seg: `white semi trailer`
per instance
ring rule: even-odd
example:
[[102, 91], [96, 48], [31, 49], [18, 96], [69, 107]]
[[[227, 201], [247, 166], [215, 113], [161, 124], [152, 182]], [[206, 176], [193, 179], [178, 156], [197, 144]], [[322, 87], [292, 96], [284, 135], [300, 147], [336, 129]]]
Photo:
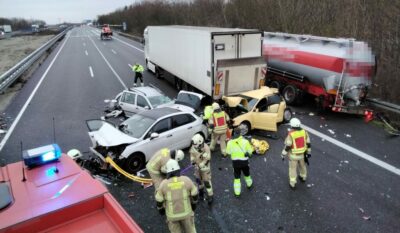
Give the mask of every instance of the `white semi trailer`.
[[170, 79], [178, 90], [184, 89], [200, 91], [216, 100], [222, 98], [223, 95], [229, 95], [256, 89], [264, 85], [264, 77], [266, 73], [266, 63], [262, 56], [262, 47], [263, 31], [248, 29], [204, 27], [180, 26], [149, 26], [144, 30], [145, 46], [145, 56], [147, 69], [155, 73], [158, 78], [164, 77]]

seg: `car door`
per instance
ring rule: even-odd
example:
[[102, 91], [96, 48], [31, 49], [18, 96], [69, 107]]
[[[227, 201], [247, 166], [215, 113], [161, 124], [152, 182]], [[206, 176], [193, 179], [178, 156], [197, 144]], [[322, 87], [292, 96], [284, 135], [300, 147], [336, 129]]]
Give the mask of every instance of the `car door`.
[[[170, 148], [171, 142], [173, 141], [173, 137], [171, 133], [171, 119], [172, 118], [169, 117], [162, 119], [155, 123], [147, 133], [143, 140], [145, 140], [144, 144], [146, 144], [144, 151], [150, 156], [149, 158], [152, 156], [159, 150], [166, 147]], [[157, 138], [151, 138], [151, 133], [155, 133], [159, 134]]]
[[151, 109], [151, 106], [147, 99], [143, 96], [139, 94], [137, 95], [136, 104], [136, 108], [137, 112], [144, 111], [142, 110], [147, 110]]
[[120, 98], [119, 103], [119, 105], [123, 111], [124, 111], [126, 116], [130, 116], [138, 112], [136, 105], [136, 93], [131, 92], [127, 91], [124, 91]]
[[193, 126], [193, 125], [196, 120], [191, 114], [187, 113], [182, 113], [184, 114], [180, 114], [172, 116], [172, 131], [176, 144], [175, 148], [177, 149], [181, 149], [186, 147], [190, 145], [191, 141], [191, 139], [196, 132], [193, 131], [195, 130]]
[[277, 117], [277, 112], [269, 112], [268, 109], [267, 99], [268, 98], [264, 97], [255, 105], [251, 114], [252, 115], [251, 117], [253, 125], [254, 128], [259, 129], [270, 131], [277, 131], [276, 121]]

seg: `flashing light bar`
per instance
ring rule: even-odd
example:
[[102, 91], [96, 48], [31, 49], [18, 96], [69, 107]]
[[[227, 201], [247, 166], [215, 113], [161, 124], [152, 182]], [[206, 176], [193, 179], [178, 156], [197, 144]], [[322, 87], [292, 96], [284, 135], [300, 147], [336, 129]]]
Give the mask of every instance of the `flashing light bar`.
[[56, 144], [52, 144], [48, 145], [23, 151], [23, 159], [25, 164], [28, 168], [32, 168], [38, 166], [54, 161], [58, 160], [58, 159], [61, 155], [61, 151], [60, 147]]

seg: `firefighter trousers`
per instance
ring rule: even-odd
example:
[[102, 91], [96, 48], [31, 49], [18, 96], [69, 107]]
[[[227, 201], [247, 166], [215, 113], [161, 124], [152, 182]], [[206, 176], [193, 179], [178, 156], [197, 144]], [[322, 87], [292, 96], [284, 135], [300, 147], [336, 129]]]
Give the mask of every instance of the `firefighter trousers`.
[[205, 187], [208, 197], [213, 196], [213, 190], [211, 180], [211, 170], [207, 171], [200, 171], [200, 170], [196, 168], [195, 171], [195, 176], [197, 181], [198, 179], [198, 185], [199, 185], [198, 189], [201, 190]]
[[194, 221], [194, 216], [191, 216], [187, 218], [182, 220], [176, 221], [171, 221], [167, 220], [168, 226], [169, 229], [171, 233], [196, 233], [196, 231]]
[[149, 171], [149, 174], [152, 180], [153, 184], [155, 188], [155, 190], [156, 192], [159, 187], [161, 183], [165, 178], [164, 175], [160, 174], [156, 174]]
[[226, 133], [218, 134], [213, 132], [211, 137], [210, 150], [214, 152], [218, 139], [220, 144], [221, 154], [224, 156], [226, 156]]
[[295, 187], [295, 186], [297, 182], [297, 169], [298, 167], [300, 177], [304, 180], [306, 180], [307, 176], [307, 170], [306, 165], [304, 161], [304, 155], [294, 156], [296, 155], [290, 155], [289, 162], [289, 182], [291, 187]]

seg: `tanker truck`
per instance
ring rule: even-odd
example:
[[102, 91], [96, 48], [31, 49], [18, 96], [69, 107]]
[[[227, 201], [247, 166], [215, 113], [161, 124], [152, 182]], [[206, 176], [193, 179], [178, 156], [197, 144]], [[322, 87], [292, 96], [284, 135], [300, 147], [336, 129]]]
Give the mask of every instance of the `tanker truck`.
[[279, 89], [288, 104], [295, 104], [300, 103], [305, 93], [310, 94], [314, 96], [318, 105], [321, 109], [330, 109], [336, 112], [341, 112], [357, 114], [363, 114], [365, 109], [365, 99], [372, 82], [372, 76], [376, 73], [375, 58], [370, 48], [365, 42], [357, 41], [353, 39], [320, 37], [307, 35], [301, 35], [272, 32], [264, 32], [263, 47], [263, 55], [267, 62], [268, 68], [266, 84]]

